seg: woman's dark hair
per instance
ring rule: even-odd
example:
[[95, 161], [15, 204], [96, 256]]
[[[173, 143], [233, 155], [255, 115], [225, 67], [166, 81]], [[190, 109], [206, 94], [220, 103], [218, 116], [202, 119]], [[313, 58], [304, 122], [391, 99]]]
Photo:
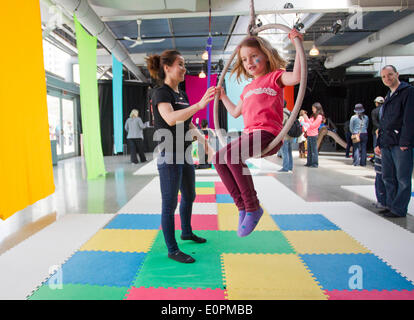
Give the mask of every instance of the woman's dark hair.
[[312, 116], [315, 120], [319, 114], [320, 115], [323, 117], [324, 117], [324, 114], [322, 106], [319, 102], [314, 102], [316, 103], [313, 103], [312, 107], [315, 107], [317, 109], [315, 113], [312, 114]]
[[159, 81], [163, 82], [165, 79], [165, 74], [163, 65], [172, 66], [177, 57], [181, 55], [180, 51], [174, 50], [166, 50], [159, 55], [155, 54], [146, 58], [147, 66], [151, 77]]
[[208, 121], [205, 119], [203, 119], [201, 123], [201, 127], [203, 128], [208, 126]]

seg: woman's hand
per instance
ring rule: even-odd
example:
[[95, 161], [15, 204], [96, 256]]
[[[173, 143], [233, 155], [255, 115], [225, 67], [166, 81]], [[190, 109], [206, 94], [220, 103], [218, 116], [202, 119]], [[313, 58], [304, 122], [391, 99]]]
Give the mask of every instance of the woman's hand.
[[300, 33], [297, 29], [293, 28], [289, 33], [288, 35], [289, 39], [293, 42], [292, 43], [294, 42], [294, 38], [298, 37], [303, 43], [303, 34]]
[[204, 109], [214, 98], [214, 96], [216, 92], [216, 88], [215, 87], [211, 87], [207, 89], [207, 90], [199, 102], [198, 101], [199, 110]]

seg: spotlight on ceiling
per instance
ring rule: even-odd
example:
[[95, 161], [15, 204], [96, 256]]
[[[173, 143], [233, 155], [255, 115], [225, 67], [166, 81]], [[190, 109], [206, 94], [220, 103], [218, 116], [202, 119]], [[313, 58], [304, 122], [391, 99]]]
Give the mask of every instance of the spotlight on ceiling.
[[319, 49], [314, 45], [316, 44], [314, 44], [309, 52], [309, 55], [312, 56], [318, 56], [319, 54]]
[[284, 8], [285, 9], [293, 9], [294, 8], [293, 4], [288, 2], [289, 3], [285, 3]]
[[342, 27], [342, 20], [338, 19], [338, 20], [334, 22], [331, 28], [331, 30], [333, 34], [337, 34], [341, 29]]

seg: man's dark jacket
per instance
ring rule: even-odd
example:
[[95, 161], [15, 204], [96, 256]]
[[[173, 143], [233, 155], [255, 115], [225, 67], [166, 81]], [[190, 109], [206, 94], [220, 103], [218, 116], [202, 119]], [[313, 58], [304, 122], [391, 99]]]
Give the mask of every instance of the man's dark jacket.
[[399, 86], [391, 97], [389, 91], [380, 112], [380, 127], [377, 145], [381, 148], [394, 146], [396, 145], [402, 147], [414, 147], [414, 87], [405, 82], [401, 82]]

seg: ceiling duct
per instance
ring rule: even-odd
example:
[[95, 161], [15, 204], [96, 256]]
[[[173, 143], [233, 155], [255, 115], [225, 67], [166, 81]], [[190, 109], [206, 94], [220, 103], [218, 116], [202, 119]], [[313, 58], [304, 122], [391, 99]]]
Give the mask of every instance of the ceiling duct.
[[123, 63], [123, 65], [135, 75], [139, 81], [148, 82], [148, 80], [132, 60], [129, 54], [123, 45], [118, 41], [116, 39], [112, 32], [105, 25], [90, 6], [87, 0], [54, 0], [55, 3], [60, 5], [71, 14], [75, 14], [78, 20], [89, 33], [96, 37], [102, 45], [106, 47], [108, 51], [114, 55], [116, 59]]
[[383, 47], [407, 36], [414, 32], [413, 26], [414, 24], [414, 13], [403, 18], [379, 31], [374, 33], [350, 46], [342, 51], [331, 56], [328, 56], [325, 62], [325, 67], [329, 69], [337, 67], [362, 56], [372, 51]]

